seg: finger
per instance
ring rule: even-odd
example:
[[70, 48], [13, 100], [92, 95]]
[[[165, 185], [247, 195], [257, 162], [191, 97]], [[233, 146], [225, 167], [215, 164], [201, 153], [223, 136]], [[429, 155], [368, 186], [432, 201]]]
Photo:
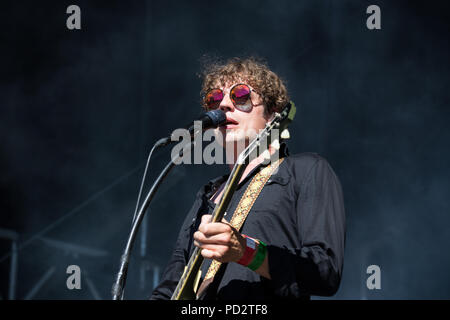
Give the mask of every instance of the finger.
[[203, 215], [201, 219], [201, 223], [206, 223], [204, 224], [210, 223], [212, 219], [212, 215], [206, 214], [207, 215]]
[[211, 223], [212, 217], [212, 215], [203, 215], [201, 218], [201, 222], [198, 229], [200, 231], [203, 233], [205, 233], [208, 228], [207, 226]]
[[217, 253], [222, 254], [225, 252], [229, 250], [230, 246], [228, 245], [215, 244], [207, 243], [201, 242], [203, 241], [194, 240], [194, 246], [195, 246], [201, 249], [205, 249], [216, 252]]
[[206, 238], [204, 234], [200, 231], [196, 231], [193, 236], [194, 240], [196, 240], [200, 242], [202, 242], [202, 240]]
[[202, 256], [207, 259], [214, 259], [216, 257], [216, 253], [214, 251], [207, 249], [202, 249], [201, 252]]
[[228, 245], [229, 247], [231, 240], [231, 234], [227, 232], [223, 233], [224, 232], [211, 235], [206, 235], [203, 233], [199, 231], [197, 231], [194, 235], [194, 240], [195, 240], [202, 243], [209, 244]]
[[219, 261], [223, 261], [227, 252], [225, 248], [221, 248], [220, 246], [215, 246], [217, 247], [210, 247], [202, 248], [201, 253], [204, 258], [210, 259], [214, 259]]
[[194, 241], [194, 246], [201, 248], [202, 244], [203, 243], [195, 240]]
[[206, 224], [201, 224], [199, 227], [199, 231], [200, 231], [207, 237], [213, 236], [213, 235], [221, 233], [230, 233], [232, 232], [232, 228], [228, 225], [223, 223], [210, 223]]
[[229, 247], [224, 245], [207, 244], [203, 243], [200, 242], [198, 247], [202, 249], [207, 249], [205, 250], [213, 251], [218, 254], [222, 255], [223, 254], [229, 250]]

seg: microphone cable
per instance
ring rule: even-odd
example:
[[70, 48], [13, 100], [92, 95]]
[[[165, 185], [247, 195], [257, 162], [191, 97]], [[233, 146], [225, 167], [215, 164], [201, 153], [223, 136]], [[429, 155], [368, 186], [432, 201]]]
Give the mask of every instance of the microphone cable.
[[138, 210], [139, 207], [143, 189], [145, 182], [150, 161], [154, 150], [161, 146], [165, 146], [170, 140], [166, 137], [167, 138], [162, 138], [156, 142], [149, 153], [147, 160], [147, 161], [142, 179], [135, 209], [132, 221], [132, 225], [133, 224], [136, 218]]

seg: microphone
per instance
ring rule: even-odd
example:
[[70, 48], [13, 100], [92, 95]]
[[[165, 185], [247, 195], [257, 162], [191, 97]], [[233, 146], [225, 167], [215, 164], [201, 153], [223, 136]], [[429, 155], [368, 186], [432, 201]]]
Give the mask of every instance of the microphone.
[[[213, 128], [216, 128], [226, 122], [226, 116], [224, 112], [222, 110], [216, 109], [202, 114], [196, 121], [201, 121], [201, 126], [203, 131]], [[194, 131], [197, 127], [193, 124], [187, 128], [191, 135], [194, 134]]]
[[[217, 110], [212, 110], [204, 113], [198, 117], [199, 118], [193, 122], [200, 122], [202, 130], [203, 131], [210, 129], [215, 128], [225, 123], [226, 123], [226, 116], [224, 112], [219, 109], [215, 109]], [[171, 136], [169, 136], [159, 140], [156, 144], [158, 147], [165, 146], [171, 142]], [[195, 130], [198, 129], [198, 124], [193, 123], [185, 127], [193, 137], [194, 133], [195, 135]]]

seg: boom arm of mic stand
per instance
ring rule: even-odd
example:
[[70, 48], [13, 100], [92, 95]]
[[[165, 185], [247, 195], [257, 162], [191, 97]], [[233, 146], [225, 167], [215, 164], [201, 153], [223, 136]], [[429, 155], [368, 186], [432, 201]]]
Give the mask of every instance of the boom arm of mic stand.
[[[192, 142], [188, 148], [183, 148], [183, 152], [178, 155], [177, 158], [171, 160], [166, 166], [160, 174], [152, 186], [139, 211], [133, 223], [132, 227], [124, 252], [121, 257], [120, 269], [117, 275], [116, 280], [112, 288], [112, 292], [113, 300], [123, 300], [124, 285], [125, 286], [130, 256], [131, 251], [138, 231], [141, 223], [145, 214], [145, 212], [153, 198], [160, 185], [165, 178], [173, 167], [178, 159], [182, 157], [185, 150], [191, 149], [196, 142]], [[157, 142], [158, 143], [162, 142], [163, 138]]]

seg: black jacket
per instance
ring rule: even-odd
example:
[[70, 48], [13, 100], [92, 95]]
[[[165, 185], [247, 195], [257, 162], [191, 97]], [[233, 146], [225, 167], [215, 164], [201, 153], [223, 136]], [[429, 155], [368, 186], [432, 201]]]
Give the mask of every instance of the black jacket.
[[[339, 181], [332, 169], [325, 159], [314, 153], [305, 153], [287, 157], [270, 179], [255, 202], [240, 232], [267, 243], [269, 269], [271, 280], [266, 279], [249, 269], [236, 263], [223, 264], [209, 289], [205, 299], [232, 300], [309, 299], [310, 295], [330, 296], [337, 292], [342, 274], [345, 239], [345, 216], [342, 191]], [[193, 206], [187, 215], [179, 234], [172, 257], [162, 277], [162, 281], [154, 291], [150, 299], [170, 299], [173, 292], [193, 250], [193, 234], [198, 228], [202, 215], [211, 213], [215, 205], [208, 199], [228, 176], [224, 176], [211, 181], [198, 192]], [[231, 201], [226, 219], [230, 220], [233, 213], [250, 180], [262, 166], [258, 166], [240, 183]], [[204, 275], [211, 261], [206, 259], [202, 269]]]

